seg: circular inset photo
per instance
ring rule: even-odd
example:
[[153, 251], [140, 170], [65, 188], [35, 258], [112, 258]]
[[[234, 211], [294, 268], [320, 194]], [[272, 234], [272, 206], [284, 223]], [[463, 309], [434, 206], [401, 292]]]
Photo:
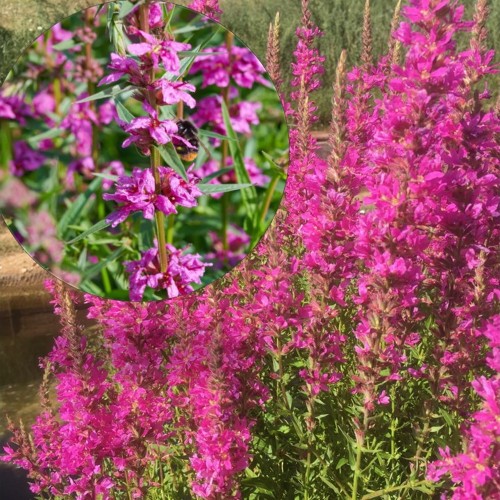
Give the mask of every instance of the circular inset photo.
[[1, 156], [0, 207], [9, 228], [24, 249], [44, 268], [81, 290], [101, 297], [134, 301], [167, 299], [191, 292], [216, 280], [242, 260], [261, 238], [278, 207], [284, 189], [288, 148], [288, 132], [280, 99], [262, 64], [239, 39], [219, 24], [187, 8], [164, 2], [120, 2], [107, 3], [72, 16], [40, 36], [18, 61], [0, 92]]

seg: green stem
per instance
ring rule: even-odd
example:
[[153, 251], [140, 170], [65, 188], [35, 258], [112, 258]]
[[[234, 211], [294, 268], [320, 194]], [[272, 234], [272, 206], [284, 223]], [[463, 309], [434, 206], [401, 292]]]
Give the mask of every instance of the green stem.
[[265, 221], [275, 190], [279, 180], [279, 176], [274, 176], [272, 179], [267, 191], [262, 208], [261, 214], [259, 220], [259, 225], [262, 225]]
[[228, 239], [229, 206], [227, 192], [221, 196], [221, 211], [222, 233], [222, 242], [223, 248], [226, 252], [229, 248]]
[[105, 267], [101, 271], [101, 275], [105, 292], [107, 294], [111, 293], [112, 290], [111, 283], [108, 271]]
[[391, 388], [391, 422], [390, 427], [391, 443], [391, 459], [395, 460], [396, 448], [395, 436], [396, 432], [396, 425], [397, 427], [395, 416], [396, 405], [395, 403], [396, 395], [395, 384]]
[[167, 243], [172, 244], [173, 244], [174, 233], [175, 217], [173, 214], [168, 216], [167, 221], [167, 230], [166, 239]]
[[61, 79], [58, 77], [56, 77], [53, 82], [53, 90], [55, 105], [55, 113], [58, 114], [59, 112], [59, 107], [61, 103], [62, 99]]
[[389, 487], [385, 489], [376, 491], [369, 494], [363, 496], [360, 500], [369, 500], [383, 496], [388, 493], [405, 489], [411, 489], [423, 485], [430, 485], [430, 482], [425, 480], [415, 482], [411, 481], [402, 485], [398, 486]]
[[[160, 269], [162, 273], [166, 273], [168, 268], [168, 258], [166, 246], [165, 231], [165, 218], [163, 213], [159, 211], [155, 211], [156, 234], [160, 259]], [[160, 161], [160, 155], [157, 147], [151, 146], [150, 151], [150, 163], [155, 181], [156, 192], [159, 193], [161, 190], [161, 180], [159, 171]], [[149, 1], [139, 6], [139, 20], [142, 31], [149, 33]], [[151, 106], [158, 112], [158, 107], [154, 92], [147, 92], [147, 97]], [[153, 83], [155, 79], [155, 71], [152, 67], [150, 78]]]
[[[155, 211], [155, 216], [157, 239], [160, 258], [160, 268], [162, 273], [166, 273], [168, 268], [168, 258], [166, 246], [165, 229], [165, 218], [163, 213], [159, 211]], [[161, 181], [158, 168], [160, 164], [160, 157], [158, 149], [152, 146], [151, 151], [151, 163], [157, 191], [161, 190]]]
[[357, 499], [359, 484], [359, 479], [361, 475], [361, 466], [363, 450], [365, 439], [366, 434], [368, 426], [368, 412], [365, 407], [363, 411], [363, 422], [362, 427], [359, 432], [356, 436], [356, 444], [357, 446], [355, 467], [353, 480], [351, 500], [355, 500]]
[[[229, 206], [226, 192], [221, 198], [221, 210], [222, 232], [221, 236], [223, 248], [226, 252], [229, 248], [228, 241], [228, 216]], [[222, 143], [222, 154], [220, 166], [221, 169], [226, 168], [228, 155], [229, 155], [228, 147], [228, 143], [225, 139]], [[221, 94], [227, 109], [229, 109], [230, 101], [229, 93], [230, 89], [230, 85], [229, 85], [221, 90]], [[234, 35], [228, 31], [226, 34], [226, 47], [229, 55], [231, 51], [234, 39]], [[231, 63], [231, 57], [230, 59], [230, 65]]]
[[278, 373], [279, 377], [277, 382], [279, 391], [283, 400], [284, 407], [289, 411], [291, 410], [288, 401], [286, 393], [286, 388], [283, 382], [284, 374], [284, 369], [282, 351], [282, 347], [281, 340], [278, 333], [276, 342], [277, 354], [276, 354], [278, 365]]
[[12, 136], [10, 126], [8, 120], [0, 120], [0, 133], [1, 157], [2, 167], [7, 169], [12, 158]]

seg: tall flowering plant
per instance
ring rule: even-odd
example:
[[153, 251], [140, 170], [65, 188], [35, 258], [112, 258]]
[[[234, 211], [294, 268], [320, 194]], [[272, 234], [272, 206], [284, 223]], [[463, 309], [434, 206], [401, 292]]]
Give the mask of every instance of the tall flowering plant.
[[[217, 64], [220, 78], [238, 74], [224, 85], [232, 100], [223, 110], [209, 82], [213, 68], [209, 61], [211, 55], [218, 58], [223, 29], [190, 11], [162, 2], [135, 3], [122, 1], [87, 10], [82, 17], [68, 20], [39, 39], [14, 73], [4, 91], [4, 175], [1, 202], [15, 236], [46, 267], [82, 289], [101, 296], [138, 301], [174, 297], [208, 284], [238, 262], [261, 237], [275, 211], [284, 186], [284, 171], [276, 169], [272, 159], [287, 153], [286, 125], [279, 113], [279, 102], [261, 64], [250, 51], [235, 40], [232, 49], [239, 54], [233, 70]], [[51, 227], [45, 242], [39, 236], [41, 219], [32, 213], [44, 213], [44, 218]], [[13, 185], [34, 195], [27, 204], [28, 195], [17, 200], [7, 195]], [[277, 125], [280, 133], [271, 138], [267, 131]], [[264, 106], [254, 100], [256, 94], [264, 97]], [[258, 125], [263, 130], [251, 137]]]
[[[339, 61], [333, 92], [329, 151], [324, 159], [310, 131], [317, 111], [310, 92], [318, 88], [321, 58], [315, 44], [318, 34], [308, 0], [303, 0], [294, 70], [296, 100], [286, 108], [292, 122], [290, 176], [284, 207], [253, 254], [216, 286], [166, 303], [128, 304], [85, 297], [102, 335], [72, 328], [71, 300], [66, 289], [54, 290], [63, 327], [46, 372], [54, 376], [63, 411], [47, 425], [43, 414], [35, 424], [31, 441], [23, 427], [12, 426], [14, 439], [4, 458], [28, 470], [35, 490], [60, 494], [71, 491], [82, 498], [97, 491], [105, 498], [150, 496], [211, 498], [430, 498], [497, 498], [500, 489], [498, 465], [499, 213], [498, 115], [482, 82], [486, 75], [495, 73], [493, 53], [485, 49], [485, 1], [478, 1], [474, 22], [464, 21], [464, 8], [449, 0], [412, 0], [402, 10], [398, 1], [387, 54], [377, 60], [371, 49], [370, 1], [365, 3], [361, 66], [347, 70], [345, 51]], [[267, 66], [274, 79], [282, 82], [277, 54], [270, 49]], [[279, 48], [278, 17], [269, 30], [269, 47]], [[91, 435], [72, 453], [75, 426]], [[458, 50], [456, 35], [472, 32], [470, 47]], [[49, 455], [47, 443], [56, 443], [61, 453]], [[231, 40], [226, 40], [221, 56], [231, 52]], [[91, 434], [87, 423], [104, 431]], [[88, 365], [81, 371], [81, 351]], [[117, 418], [108, 421], [110, 408]]]

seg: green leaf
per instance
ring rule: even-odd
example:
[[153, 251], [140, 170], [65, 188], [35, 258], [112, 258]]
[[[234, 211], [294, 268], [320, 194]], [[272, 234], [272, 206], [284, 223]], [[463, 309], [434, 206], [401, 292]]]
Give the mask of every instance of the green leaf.
[[181, 51], [177, 53], [180, 57], [192, 57], [190, 56], [199, 57], [204, 57], [218, 55], [223, 55], [226, 53], [224, 52], [217, 52], [203, 53], [199, 51], [195, 50], [191, 51]]
[[195, 23], [191, 22], [191, 23], [187, 25], [180, 28], [175, 29], [173, 32], [174, 35], [179, 34], [189, 33], [202, 30], [207, 28], [207, 24], [202, 22], [197, 22], [199, 23], [193, 22]]
[[252, 186], [252, 184], [198, 184], [197, 186], [204, 194], [223, 193], [243, 189], [248, 188]]
[[119, 176], [108, 173], [102, 172], [104, 173], [93, 173], [94, 178], [95, 177], [99, 177], [105, 179], [110, 180], [114, 182], [118, 181], [119, 177]]
[[338, 470], [344, 465], [348, 463], [348, 460], [345, 458], [341, 458], [338, 462], [336, 466], [336, 470]]
[[201, 180], [200, 184], [205, 184], [217, 177], [221, 176], [234, 170], [233, 167], [226, 167], [228, 168], [224, 168], [212, 173], [213, 174], [208, 175]]
[[[233, 159], [235, 172], [239, 184], [251, 184], [250, 178], [245, 166], [242, 153], [240, 147], [237, 136], [232, 126], [228, 109], [224, 100], [222, 103], [222, 113], [227, 134], [230, 140], [229, 145], [230, 152]], [[257, 193], [255, 188], [252, 184], [252, 187], [242, 191], [242, 200], [246, 210], [248, 219], [250, 222], [250, 231], [252, 234], [257, 222], [257, 217], [258, 213], [257, 208]]]
[[89, 280], [103, 269], [107, 267], [111, 263], [115, 261], [126, 249], [122, 247], [117, 249], [112, 253], [105, 259], [101, 260], [96, 264], [88, 268], [85, 273], [84, 278], [85, 281]]
[[286, 175], [282, 167], [277, 163], [275, 161], [269, 154], [264, 151], [261, 151], [262, 155], [269, 161], [270, 165], [270, 169], [273, 173], [277, 175], [282, 179], [286, 179]]
[[87, 264], [87, 248], [83, 248], [83, 249], [79, 256], [77, 266], [80, 271], [83, 271], [85, 268]]
[[116, 101], [115, 103], [118, 115], [121, 120], [127, 123], [130, 123], [135, 117], [120, 101]]
[[41, 141], [46, 139], [50, 139], [55, 138], [60, 136], [65, 132], [64, 129], [56, 128], [54, 128], [42, 133], [28, 138], [27, 141], [31, 146], [35, 145]]
[[61, 42], [53, 46], [53, 49], [60, 51], [67, 50], [76, 47], [82, 47], [84, 43], [76, 43], [73, 39], [69, 39]]
[[114, 97], [120, 94], [128, 91], [132, 91], [133, 89], [129, 84], [124, 87], [120, 85], [113, 85], [113, 86], [105, 89], [92, 95], [78, 101], [76, 101], [76, 104], [93, 101], [110, 98]]
[[176, 171], [184, 180], [188, 181], [188, 177], [183, 163], [176, 151], [174, 145], [170, 142], [163, 146], [156, 146], [159, 151], [161, 156], [168, 166]]
[[67, 245], [70, 245], [79, 241], [80, 241], [90, 235], [103, 229], [107, 227], [112, 223], [108, 222], [104, 219], [95, 224], [90, 228], [85, 231], [75, 238], [67, 242]]
[[118, 16], [119, 19], [122, 19], [126, 17], [137, 5], [129, 1], [122, 1], [120, 4], [120, 10]]
[[98, 190], [102, 182], [102, 179], [96, 177], [89, 185], [86, 191], [78, 196], [78, 197], [71, 205], [61, 218], [57, 226], [57, 231], [60, 238], [64, 240], [68, 229], [68, 226], [74, 223], [80, 215], [91, 196]]
[[204, 136], [206, 137], [219, 139], [221, 140], [234, 141], [234, 139], [230, 138], [227, 136], [210, 131], [202, 129], [198, 129], [198, 135], [203, 137]]

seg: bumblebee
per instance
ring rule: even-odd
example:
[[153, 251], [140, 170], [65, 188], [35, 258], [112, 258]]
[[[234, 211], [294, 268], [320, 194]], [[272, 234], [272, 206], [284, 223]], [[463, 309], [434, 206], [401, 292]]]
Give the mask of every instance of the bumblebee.
[[175, 144], [175, 148], [180, 158], [187, 162], [193, 162], [197, 158], [199, 150], [200, 144], [198, 136], [198, 130], [192, 122], [188, 120], [177, 120], [178, 131], [178, 135], [190, 143], [193, 147], [189, 147], [183, 143]]

